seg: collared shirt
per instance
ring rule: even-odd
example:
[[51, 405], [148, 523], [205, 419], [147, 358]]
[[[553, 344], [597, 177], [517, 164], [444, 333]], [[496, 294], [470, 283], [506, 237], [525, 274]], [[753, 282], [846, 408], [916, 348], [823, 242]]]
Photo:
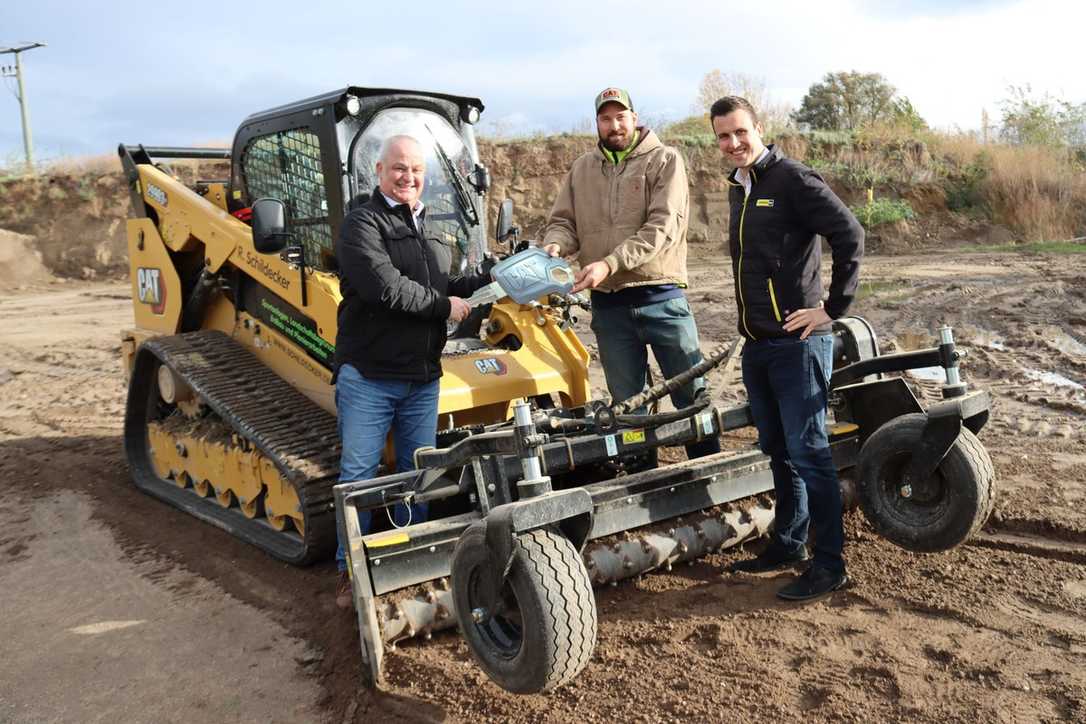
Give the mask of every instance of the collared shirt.
[[[419, 200], [412, 212], [413, 221], [416, 231], [421, 232], [420, 221], [420, 216], [424, 208], [424, 204]], [[391, 198], [382, 191], [381, 193], [388, 205], [393, 208], [402, 205], [407, 205], [403, 202], [399, 202]]]
[[750, 174], [748, 169], [761, 161], [768, 155], [769, 150], [766, 146], [750, 167], [742, 168], [738, 168], [736, 172], [736, 180], [740, 182], [743, 186], [745, 191], [745, 196], [749, 196], [752, 186]]

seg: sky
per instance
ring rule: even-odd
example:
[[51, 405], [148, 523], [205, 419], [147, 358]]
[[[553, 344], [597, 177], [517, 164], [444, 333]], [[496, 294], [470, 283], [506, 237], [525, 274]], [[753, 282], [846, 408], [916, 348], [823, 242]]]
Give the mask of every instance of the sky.
[[[480, 131], [505, 135], [590, 129], [594, 94], [606, 86], [627, 87], [642, 118], [658, 123], [690, 116], [701, 78], [712, 69], [763, 79], [773, 101], [799, 105], [806, 90], [830, 71], [880, 72], [935, 128], [976, 130], [984, 108], [996, 122], [1009, 86], [1024, 86], [1075, 103], [1086, 103], [1086, 74], [1079, 50], [1086, 21], [1086, 3], [1069, 0], [832, 0], [760, 3], [558, 0], [545, 2], [426, 0], [395, 3], [263, 0], [255, 3], [204, 2], [1, 0], [0, 48], [34, 40], [48, 45], [21, 55], [37, 159], [112, 154], [119, 142], [155, 145], [228, 144], [237, 126], [249, 113], [349, 85], [429, 90], [480, 97], [486, 106]], [[13, 78], [0, 91], [0, 167], [22, 159], [23, 141]], [[13, 65], [13, 55], [3, 55], [0, 65]]]

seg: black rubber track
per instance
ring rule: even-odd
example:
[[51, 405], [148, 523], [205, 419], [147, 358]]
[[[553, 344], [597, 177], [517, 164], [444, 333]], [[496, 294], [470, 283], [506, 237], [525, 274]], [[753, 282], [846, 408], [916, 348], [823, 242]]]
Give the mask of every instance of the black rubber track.
[[[334, 506], [331, 487], [337, 482], [340, 447], [336, 418], [305, 397], [229, 336], [217, 330], [151, 338], [139, 348], [129, 386], [124, 431], [125, 452], [136, 484], [140, 489], [226, 531], [284, 561], [302, 566], [330, 556], [336, 545]], [[281, 476], [295, 487], [300, 501], [306, 530], [304, 538], [295, 531], [278, 532], [262, 518], [248, 519], [236, 508], [223, 508], [212, 498], [204, 499], [157, 475], [150, 460], [147, 423], [158, 418], [157, 370], [163, 363], [187, 383], [227, 425], [273, 462]]]

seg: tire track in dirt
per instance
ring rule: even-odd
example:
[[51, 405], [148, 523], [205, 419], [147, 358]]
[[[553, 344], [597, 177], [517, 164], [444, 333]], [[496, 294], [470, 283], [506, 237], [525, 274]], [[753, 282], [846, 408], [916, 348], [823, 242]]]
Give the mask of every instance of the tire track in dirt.
[[[320, 707], [330, 721], [632, 721], [803, 718], [819, 721], [907, 721], [1086, 720], [1086, 568], [1076, 556], [1086, 530], [1086, 460], [1081, 411], [1052, 404], [1067, 400], [1043, 382], [1022, 377], [1029, 368], [1082, 380], [1082, 354], [1051, 330], [1086, 340], [1086, 301], [1070, 280], [1086, 277], [1086, 259], [1034, 260], [1008, 255], [949, 255], [939, 258], [869, 258], [863, 279], [886, 284], [858, 300], [853, 311], [871, 319], [887, 350], [932, 342], [939, 323], [952, 323], [959, 343], [973, 353], [962, 360], [965, 380], [993, 393], [993, 421], [980, 434], [996, 465], [998, 497], [992, 525], [977, 543], [935, 556], [906, 553], [878, 539], [855, 512], [846, 518], [851, 587], [807, 606], [783, 604], [774, 595], [787, 576], [722, 576], [723, 565], [748, 552], [736, 551], [597, 591], [600, 642], [586, 670], [568, 686], [544, 696], [516, 697], [497, 689], [475, 666], [464, 642], [453, 632], [435, 635], [431, 643], [406, 643], [388, 657], [388, 688], [378, 693], [363, 690], [354, 617], [337, 612], [332, 602], [334, 576], [330, 564], [299, 570], [280, 565], [223, 534], [137, 493], [128, 482], [116, 428], [106, 424], [123, 413], [124, 383], [112, 335], [103, 334], [102, 324], [125, 324], [127, 285], [66, 287], [41, 299], [18, 299], [19, 339], [4, 339], [20, 372], [0, 379], [0, 477], [26, 497], [76, 489], [96, 501], [96, 513], [151, 582], [186, 601], [196, 589], [176, 576], [178, 568], [263, 612], [310, 646], [293, 664], [322, 685]], [[691, 300], [706, 349], [736, 335], [729, 268], [716, 257], [693, 262]], [[1074, 543], [1073, 556], [1041, 555], [1008, 539], [1029, 533], [1042, 538], [1029, 544], [1044, 552], [1052, 539]], [[919, 378], [910, 382], [925, 401], [939, 399], [938, 382]], [[42, 315], [59, 326], [53, 330], [29, 320], [44, 309], [73, 307], [73, 315]], [[11, 538], [0, 546], [16, 560], [36, 543]], [[752, 445], [750, 430], [727, 437], [730, 447]], [[741, 387], [721, 389], [720, 398], [740, 400]], [[1048, 304], [1042, 311], [1028, 306], [1033, 294]], [[1063, 320], [1057, 328], [1039, 320], [1046, 316]], [[1015, 422], [1034, 420], [1027, 430]]]

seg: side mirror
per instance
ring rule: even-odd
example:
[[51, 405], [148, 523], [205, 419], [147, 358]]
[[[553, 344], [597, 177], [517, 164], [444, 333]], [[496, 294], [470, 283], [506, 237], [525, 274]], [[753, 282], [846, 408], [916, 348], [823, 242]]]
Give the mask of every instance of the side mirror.
[[285, 247], [289, 239], [289, 234], [286, 227], [286, 211], [285, 206], [281, 200], [272, 198], [260, 198], [253, 202], [251, 220], [254, 246], [258, 252], [266, 254], [279, 252]]
[[499, 243], [503, 243], [511, 239], [514, 244], [519, 233], [519, 229], [512, 223], [514, 205], [512, 199], [507, 198], [501, 203], [498, 214], [496, 232], [496, 239]]
[[489, 170], [485, 165], [480, 164], [476, 164], [472, 172], [469, 181], [479, 194], [486, 194], [491, 185], [491, 178]]

